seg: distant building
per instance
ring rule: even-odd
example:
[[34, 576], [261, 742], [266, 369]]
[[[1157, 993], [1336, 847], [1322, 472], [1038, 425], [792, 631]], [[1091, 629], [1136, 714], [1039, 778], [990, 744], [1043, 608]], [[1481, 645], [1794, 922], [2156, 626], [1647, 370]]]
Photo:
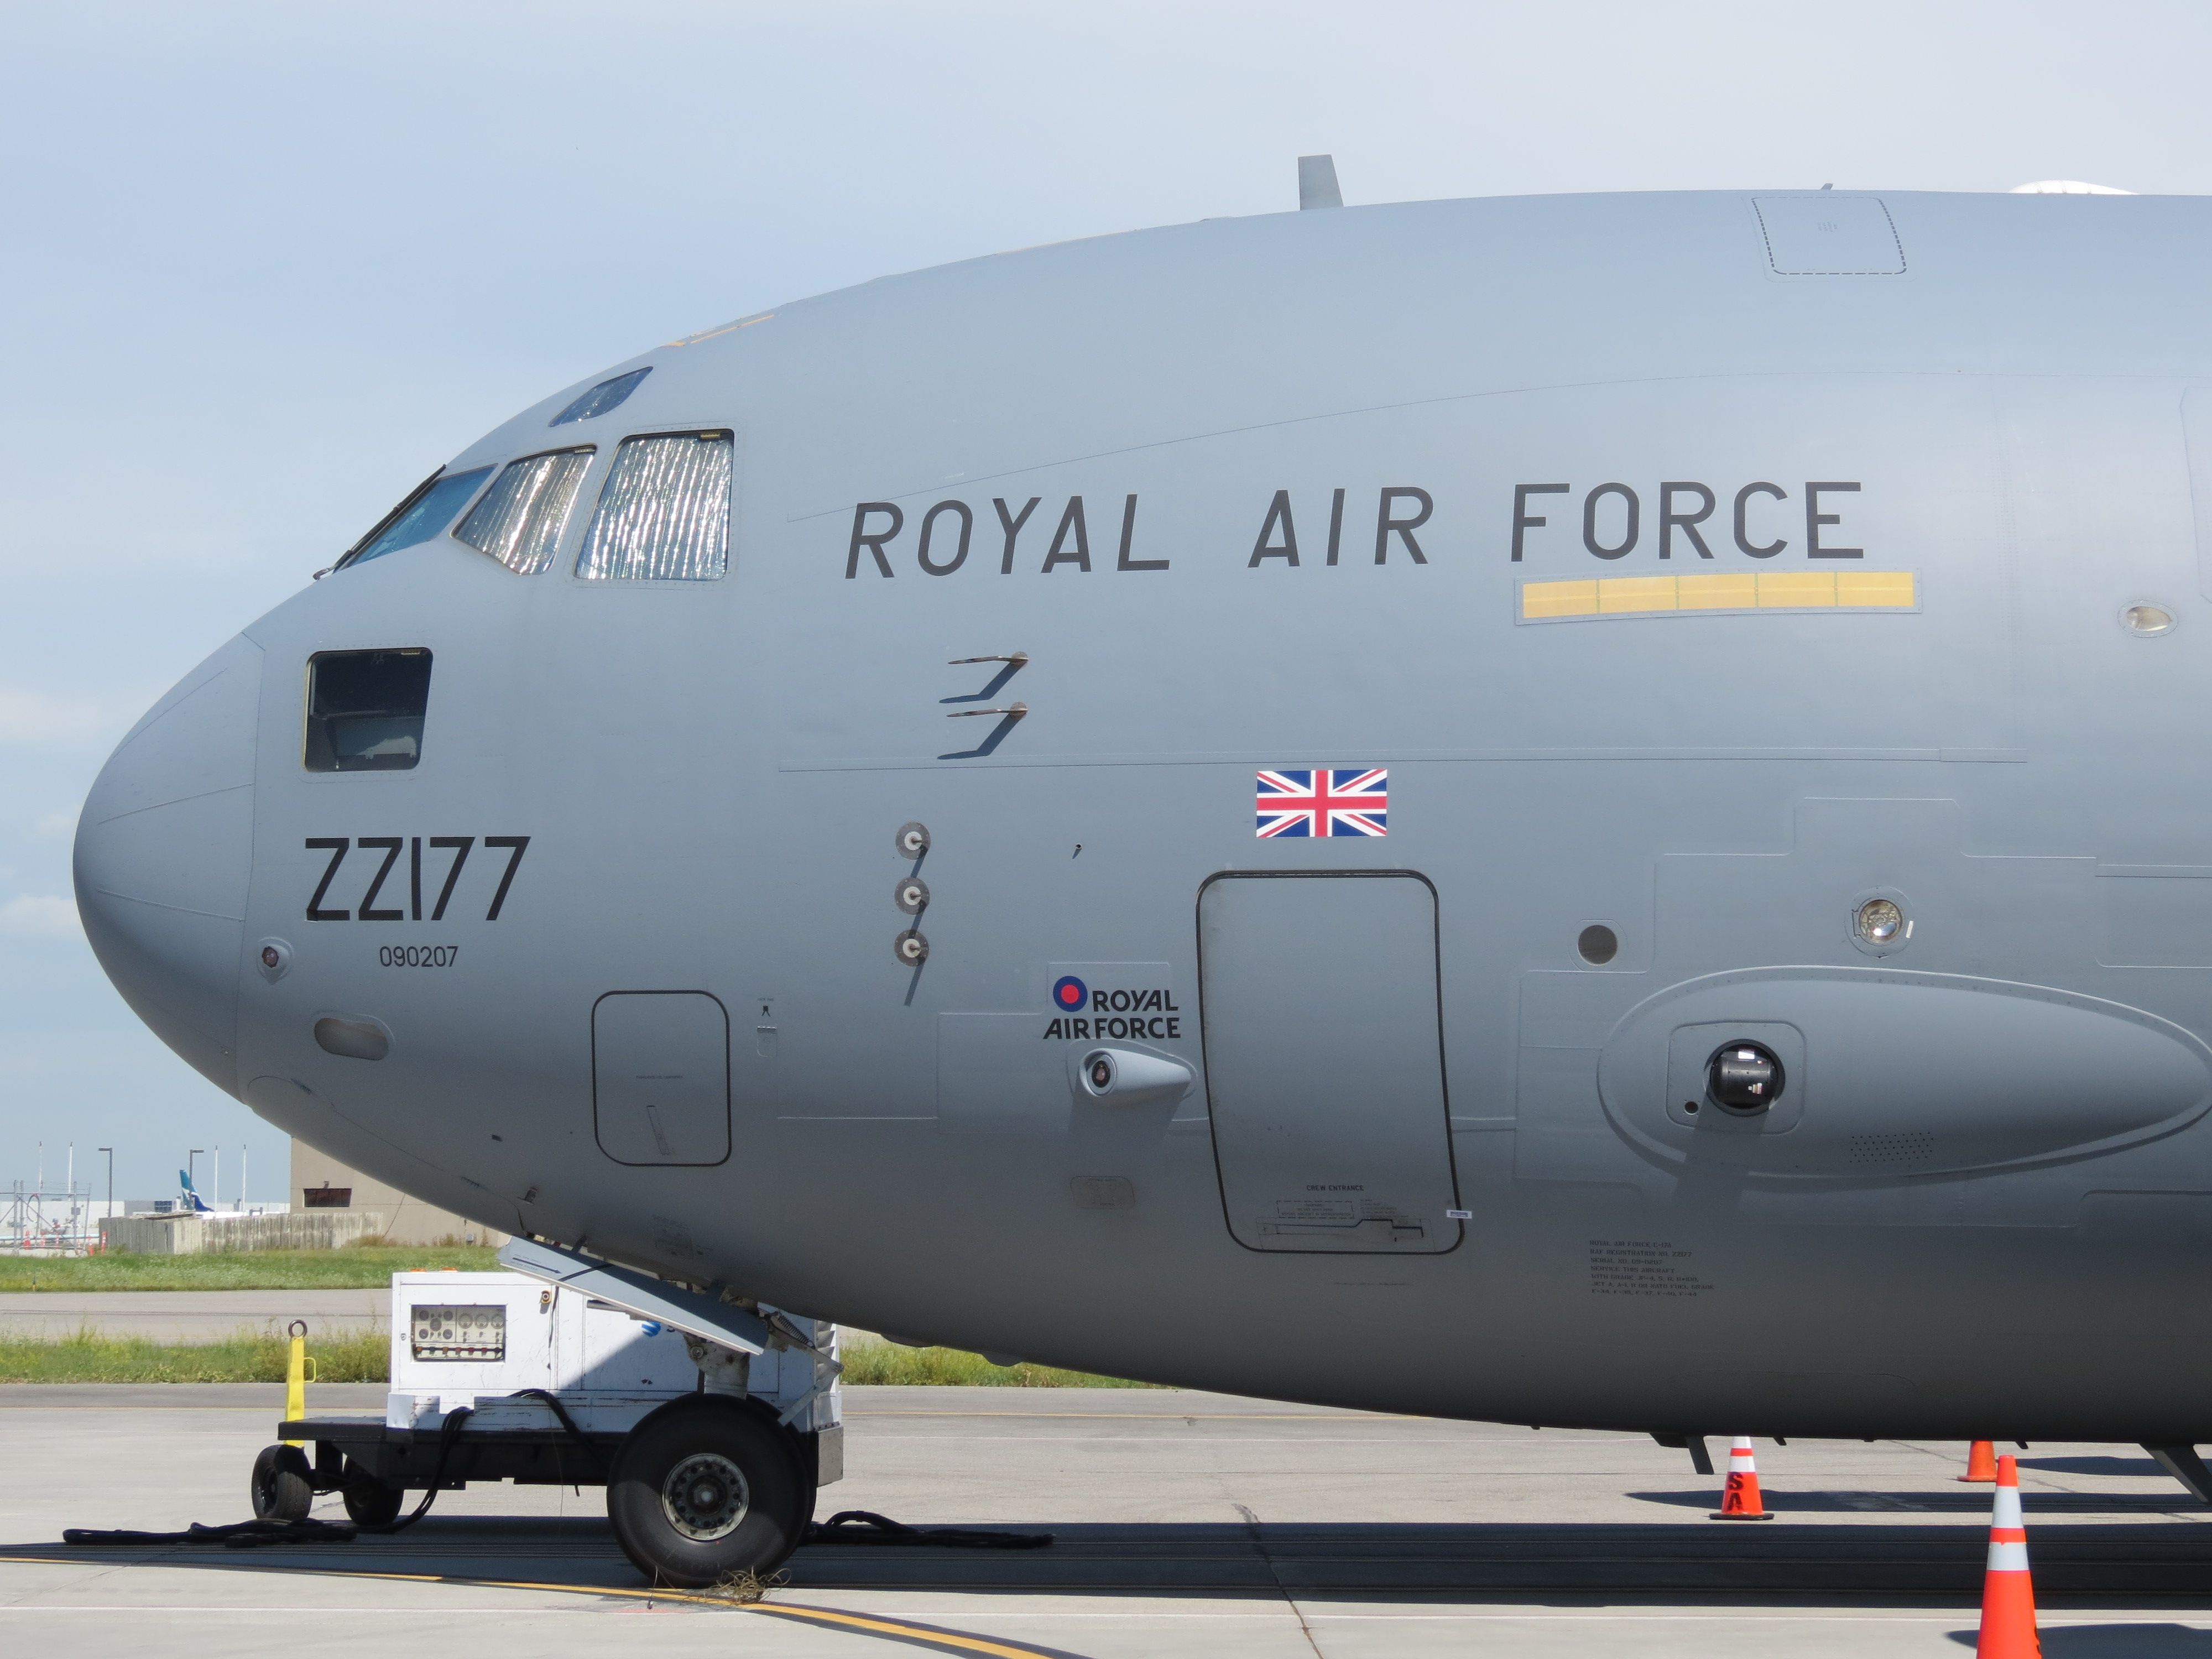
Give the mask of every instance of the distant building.
[[506, 1243], [508, 1236], [414, 1198], [358, 1172], [295, 1137], [290, 1150], [290, 1202], [294, 1213], [335, 1210], [369, 1210], [391, 1218], [383, 1235], [394, 1243], [418, 1244], [438, 1243], [449, 1239], [496, 1246]]

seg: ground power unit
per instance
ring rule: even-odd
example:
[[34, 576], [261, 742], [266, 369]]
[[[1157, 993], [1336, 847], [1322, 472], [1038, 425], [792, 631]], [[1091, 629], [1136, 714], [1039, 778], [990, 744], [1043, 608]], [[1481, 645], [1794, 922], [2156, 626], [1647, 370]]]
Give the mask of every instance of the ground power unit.
[[472, 1481], [605, 1486], [617, 1539], [641, 1568], [671, 1582], [714, 1582], [720, 1564], [788, 1553], [811, 1518], [816, 1488], [842, 1477], [842, 1437], [836, 1326], [750, 1304], [722, 1308], [694, 1293], [578, 1257], [533, 1273], [409, 1272], [392, 1275], [389, 1393], [382, 1417], [295, 1415], [255, 1465], [255, 1512], [276, 1520], [305, 1516], [315, 1494], [337, 1492], [356, 1524], [380, 1528], [397, 1522], [410, 1492], [462, 1488]]

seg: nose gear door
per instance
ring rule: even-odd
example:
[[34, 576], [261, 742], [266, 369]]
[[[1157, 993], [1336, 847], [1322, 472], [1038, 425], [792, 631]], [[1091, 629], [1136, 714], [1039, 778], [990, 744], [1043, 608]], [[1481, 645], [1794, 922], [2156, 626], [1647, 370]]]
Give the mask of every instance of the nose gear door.
[[728, 1018], [721, 1002], [708, 993], [682, 991], [610, 993], [599, 998], [592, 1012], [595, 1129], [601, 1149], [617, 1163], [637, 1165], [692, 1165], [720, 1164], [730, 1152]]

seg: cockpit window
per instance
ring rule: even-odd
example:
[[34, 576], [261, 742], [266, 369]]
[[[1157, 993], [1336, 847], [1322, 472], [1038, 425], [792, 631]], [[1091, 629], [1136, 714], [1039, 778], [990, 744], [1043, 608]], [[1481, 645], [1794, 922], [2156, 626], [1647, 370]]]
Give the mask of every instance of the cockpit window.
[[553, 427], [595, 417], [611, 411], [623, 403], [652, 371], [650, 365], [598, 383], [568, 404], [548, 422]]
[[341, 568], [404, 548], [428, 541], [443, 531], [492, 471], [488, 466], [458, 473], [436, 475], [418, 487], [363, 543], [338, 562]]
[[576, 563], [576, 575], [589, 580], [711, 580], [724, 576], [727, 567], [732, 436], [727, 430], [634, 437], [624, 441], [615, 457]]
[[595, 451], [585, 447], [531, 457], [509, 463], [453, 533], [456, 538], [489, 555], [520, 574], [534, 574], [546, 568], [566, 527], [577, 492]]
[[307, 770], [324, 772], [414, 769], [420, 757], [432, 665], [431, 652], [422, 648], [319, 653], [310, 659], [304, 763]]

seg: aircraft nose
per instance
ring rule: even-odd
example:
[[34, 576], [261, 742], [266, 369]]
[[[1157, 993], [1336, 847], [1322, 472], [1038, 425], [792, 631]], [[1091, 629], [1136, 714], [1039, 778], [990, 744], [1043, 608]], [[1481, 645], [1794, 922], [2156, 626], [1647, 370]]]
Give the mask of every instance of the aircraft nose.
[[228, 1093], [237, 1094], [236, 1030], [244, 927], [252, 856], [255, 743], [263, 653], [241, 635], [215, 653], [163, 697], [122, 742], [96, 779], [81, 816], [74, 848], [74, 886], [85, 932], [105, 972], [137, 1014], [173, 1050]]

